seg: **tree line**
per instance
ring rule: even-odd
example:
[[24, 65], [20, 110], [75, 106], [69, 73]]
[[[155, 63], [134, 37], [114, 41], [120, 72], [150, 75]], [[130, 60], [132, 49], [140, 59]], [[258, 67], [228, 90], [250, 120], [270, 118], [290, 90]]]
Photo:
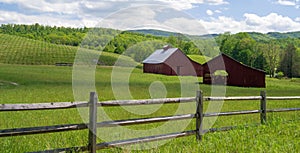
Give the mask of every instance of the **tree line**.
[[216, 41], [220, 47], [220, 51], [234, 58], [242, 63], [258, 69], [265, 70], [271, 77], [275, 77], [279, 72], [283, 75], [287, 77], [299, 77], [300, 75], [300, 39], [298, 38], [293, 38], [271, 39], [263, 39], [256, 40], [248, 33], [243, 32], [235, 34], [231, 34], [227, 32], [216, 37]]
[[20, 36], [32, 39], [44, 41], [51, 43], [58, 44], [69, 45], [74, 46], [78, 46], [81, 42], [85, 34], [88, 30], [89, 29], [85, 27], [83, 28], [77, 28], [50, 26], [45, 26], [37, 23], [32, 25], [18, 24], [2, 24], [0, 27], [0, 33], [4, 33], [7, 34]]

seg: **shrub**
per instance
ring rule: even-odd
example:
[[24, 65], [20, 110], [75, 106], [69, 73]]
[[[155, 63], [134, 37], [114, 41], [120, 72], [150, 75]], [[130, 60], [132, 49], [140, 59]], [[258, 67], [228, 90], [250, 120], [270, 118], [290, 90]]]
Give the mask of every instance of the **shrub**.
[[281, 79], [284, 77], [284, 73], [280, 71], [280, 72], [277, 73], [276, 78]]

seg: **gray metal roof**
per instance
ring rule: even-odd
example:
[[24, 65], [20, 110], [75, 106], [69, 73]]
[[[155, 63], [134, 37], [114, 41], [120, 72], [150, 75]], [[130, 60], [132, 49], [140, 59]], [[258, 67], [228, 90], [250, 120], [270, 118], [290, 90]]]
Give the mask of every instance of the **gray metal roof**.
[[143, 61], [143, 63], [156, 64], [165, 62], [165, 60], [169, 57], [175, 52], [179, 49], [177, 48], [170, 48], [166, 50], [162, 49], [159, 49], [157, 50], [153, 53], [147, 58]]

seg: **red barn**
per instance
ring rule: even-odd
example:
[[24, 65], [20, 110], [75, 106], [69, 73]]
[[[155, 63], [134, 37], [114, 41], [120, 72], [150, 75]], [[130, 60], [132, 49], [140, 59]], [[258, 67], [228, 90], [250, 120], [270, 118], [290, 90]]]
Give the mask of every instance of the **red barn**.
[[172, 48], [171, 46], [167, 45], [162, 48], [164, 49], [158, 49], [147, 58], [143, 61], [143, 72], [146, 73], [152, 73], [170, 75], [193, 76], [202, 76], [202, 65], [196, 62], [195, 62], [185, 55], [180, 49], [176, 48]]
[[203, 83], [208, 84], [225, 84], [233, 86], [250, 87], [265, 87], [265, 72], [261, 70], [255, 69], [241, 63], [226, 55], [222, 53], [218, 56], [207, 62], [207, 63], [203, 64]]

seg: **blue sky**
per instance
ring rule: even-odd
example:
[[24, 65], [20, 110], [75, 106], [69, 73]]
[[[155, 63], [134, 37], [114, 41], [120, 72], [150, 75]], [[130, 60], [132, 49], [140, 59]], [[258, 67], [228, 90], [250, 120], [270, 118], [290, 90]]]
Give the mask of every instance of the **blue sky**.
[[[0, 0], [0, 24], [14, 23], [19, 24], [31, 24], [36, 23], [54, 26], [81, 27], [85, 26], [89, 27], [98, 26], [125, 29], [142, 26], [147, 27], [160, 27], [164, 29], [168, 26], [170, 30], [175, 29], [182, 31], [187, 31], [193, 33], [191, 29], [198, 32], [200, 27], [204, 28], [208, 34], [228, 32], [235, 33], [243, 31], [252, 31], [265, 33], [275, 31], [279, 32], [300, 31], [300, 0], [175, 0], [107, 0], [103, 1], [87, 0], [42, 0], [38, 1], [26, 0]], [[149, 4], [155, 4], [163, 7], [150, 6], [146, 6]], [[177, 11], [170, 11], [168, 8], [173, 9]], [[102, 24], [103, 20], [106, 24]]]

